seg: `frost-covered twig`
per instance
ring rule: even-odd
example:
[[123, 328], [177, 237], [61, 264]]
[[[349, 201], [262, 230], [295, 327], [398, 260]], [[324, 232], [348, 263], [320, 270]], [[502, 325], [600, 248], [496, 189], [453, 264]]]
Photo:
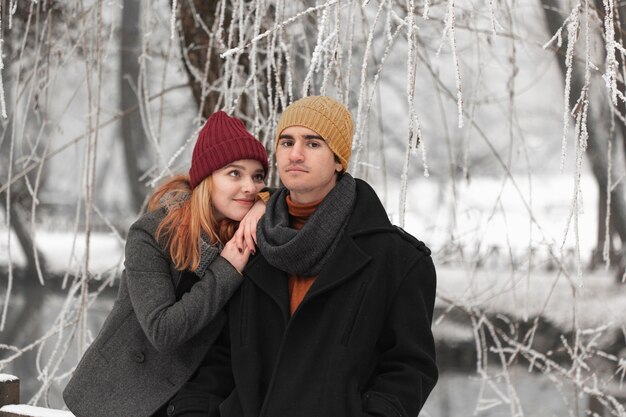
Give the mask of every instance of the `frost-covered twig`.
[[224, 52], [220, 56], [223, 58], [225, 58], [240, 52], [245, 48], [252, 44], [261, 40], [268, 36], [273, 32], [281, 29], [285, 26], [290, 24], [304, 16], [315, 12], [321, 9], [325, 9], [332, 5], [336, 4], [340, 0], [331, 0], [327, 2], [314, 7], [311, 7], [303, 11], [280, 23], [273, 28], [268, 30], [263, 33], [256, 36], [245, 44], [235, 48], [232, 48]]
[[[4, 67], [4, 62], [3, 58], [4, 52], [4, 39], [2, 39], [0, 35], [0, 116], [5, 119], [7, 119], [7, 108], [5, 96], [4, 85], [3, 81]], [[2, 19], [0, 15], [0, 34], [3, 33], [2, 26]]]
[[456, 31], [455, 0], [447, 0], [448, 6], [445, 22], [444, 35], [448, 37], [449, 42], [452, 54], [455, 77], [458, 118], [458, 127], [463, 128], [463, 106], [462, 85], [460, 68], [458, 54]]
[[178, 7], [178, 0], [172, 0], [171, 10], [170, 23], [170, 39], [174, 39], [175, 34], [176, 30], [176, 15]]

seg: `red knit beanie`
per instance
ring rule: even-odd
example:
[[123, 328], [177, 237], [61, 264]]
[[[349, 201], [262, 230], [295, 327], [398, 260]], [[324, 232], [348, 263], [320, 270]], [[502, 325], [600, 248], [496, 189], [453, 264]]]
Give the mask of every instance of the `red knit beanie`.
[[193, 152], [191, 166], [189, 172], [191, 189], [195, 187], [214, 171], [223, 167], [231, 162], [243, 159], [250, 159], [257, 160], [262, 164], [264, 171], [268, 172], [268, 156], [265, 148], [245, 127], [242, 121], [234, 117], [230, 117], [224, 111], [217, 111], [210, 116], [199, 133]]

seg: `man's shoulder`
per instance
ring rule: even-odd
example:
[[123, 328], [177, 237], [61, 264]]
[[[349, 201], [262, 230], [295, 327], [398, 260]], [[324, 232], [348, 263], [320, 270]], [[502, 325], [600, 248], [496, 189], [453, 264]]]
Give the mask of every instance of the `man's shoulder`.
[[431, 251], [424, 242], [418, 239], [400, 227], [391, 223], [381, 202], [372, 186], [362, 179], [355, 178], [357, 186], [357, 207], [355, 208], [353, 225], [355, 234], [363, 235], [366, 234], [376, 234], [382, 236], [386, 235], [392, 239], [396, 239], [401, 245], [415, 249], [425, 256], [431, 256]]
[[390, 225], [373, 229], [365, 230], [353, 235], [360, 246], [371, 248], [374, 254], [373, 256], [388, 259], [403, 259], [408, 260], [417, 257], [430, 257], [431, 251], [425, 243], [398, 226]]
[[395, 233], [404, 241], [408, 243], [426, 257], [431, 255], [431, 251], [424, 242], [418, 239], [409, 233], [399, 226], [394, 225]]

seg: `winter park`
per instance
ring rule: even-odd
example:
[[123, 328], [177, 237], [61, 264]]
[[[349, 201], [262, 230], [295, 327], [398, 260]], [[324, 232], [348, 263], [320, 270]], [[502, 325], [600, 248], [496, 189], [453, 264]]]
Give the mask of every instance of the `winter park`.
[[[436, 270], [436, 293], [431, 325], [439, 379], [419, 412], [419, 417], [626, 417], [626, 184], [626, 48], [626, 6], [614, 0], [419, 0], [175, 0], [171, 1], [95, 0], [0, 0], [0, 416], [73, 417], [62, 395], [83, 356], [106, 325], [128, 267], [129, 228], [148, 211], [152, 193], [169, 177], [190, 172], [194, 146], [208, 118], [219, 110], [239, 119], [267, 152], [269, 163], [264, 185], [279, 190], [277, 127], [286, 108], [305, 96], [328, 96], [347, 107], [355, 123], [347, 173], [372, 185], [390, 222], [426, 244]], [[353, 327], [366, 328], [358, 313], [375, 320], [378, 312], [362, 312], [347, 301], [345, 309], [355, 308]], [[358, 415], [418, 416], [397, 410], [392, 403], [386, 410]], [[409, 396], [418, 396], [420, 387], [408, 387]], [[136, 362], [144, 362], [143, 353], [131, 352]], [[318, 358], [321, 365], [339, 359]], [[363, 301], [362, 289], [354, 298]]]

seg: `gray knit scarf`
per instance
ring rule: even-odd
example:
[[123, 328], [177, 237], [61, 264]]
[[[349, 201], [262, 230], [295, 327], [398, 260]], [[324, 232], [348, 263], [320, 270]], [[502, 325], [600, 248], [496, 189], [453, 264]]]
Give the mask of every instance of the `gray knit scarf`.
[[344, 231], [353, 208], [356, 197], [356, 182], [352, 176], [345, 173], [320, 204], [300, 231], [289, 227], [289, 216], [286, 198], [288, 192], [285, 188], [275, 193], [268, 202], [265, 214], [257, 226], [257, 243], [262, 254], [271, 265], [290, 274], [307, 277], [312, 276], [317, 276], [334, 251]]

